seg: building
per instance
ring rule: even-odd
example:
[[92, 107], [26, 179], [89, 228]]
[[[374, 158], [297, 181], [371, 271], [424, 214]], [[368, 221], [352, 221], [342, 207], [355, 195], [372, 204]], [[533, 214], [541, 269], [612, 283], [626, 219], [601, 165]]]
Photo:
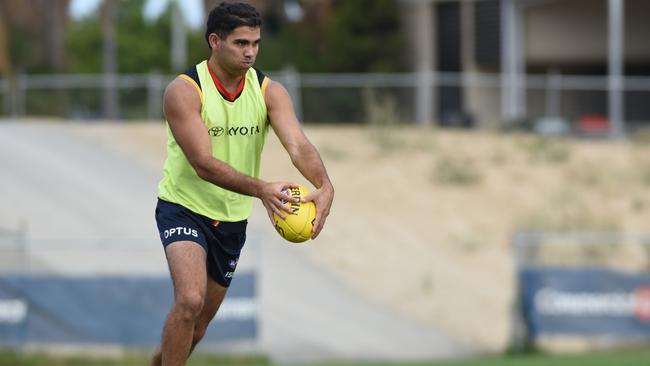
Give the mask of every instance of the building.
[[[587, 115], [607, 116], [614, 135], [622, 133], [624, 121], [629, 127], [650, 122], [650, 107], [644, 101], [650, 95], [650, 49], [645, 45], [650, 32], [650, 1], [640, 0], [401, 0], [404, 16], [409, 19], [407, 30], [413, 43], [415, 69], [422, 73], [463, 73], [463, 79], [454, 85], [437, 85], [432, 91], [421, 91], [416, 120], [422, 123], [438, 119], [443, 124], [474, 123], [484, 126], [491, 126], [502, 121], [511, 123], [541, 116], [558, 115], [572, 122]], [[624, 84], [619, 77], [624, 75], [627, 79]], [[471, 75], [483, 75], [478, 80]]]

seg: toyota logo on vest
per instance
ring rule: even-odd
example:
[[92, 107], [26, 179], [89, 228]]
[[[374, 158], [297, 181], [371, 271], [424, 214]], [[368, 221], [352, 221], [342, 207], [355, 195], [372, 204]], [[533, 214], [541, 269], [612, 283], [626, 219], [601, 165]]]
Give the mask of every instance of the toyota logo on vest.
[[225, 134], [228, 136], [250, 136], [260, 134], [261, 132], [260, 126], [256, 125], [249, 126], [244, 126], [230, 127], [226, 130], [225, 128], [218, 126], [209, 128], [208, 132], [211, 136], [216, 137], [221, 136]]
[[224, 131], [224, 128], [222, 127], [213, 127], [209, 129], [209, 134], [212, 136], [217, 137], [223, 135]]

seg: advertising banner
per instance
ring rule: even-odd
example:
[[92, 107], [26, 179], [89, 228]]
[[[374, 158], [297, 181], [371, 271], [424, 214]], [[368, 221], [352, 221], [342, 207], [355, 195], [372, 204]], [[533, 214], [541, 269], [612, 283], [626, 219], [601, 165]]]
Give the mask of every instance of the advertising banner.
[[545, 268], [527, 268], [519, 271], [519, 279], [522, 295], [523, 314], [531, 336], [548, 335], [612, 336], [620, 337], [650, 338], [650, 275], [634, 274], [599, 268], [564, 269], [543, 267]]
[[[135, 346], [156, 345], [160, 340], [163, 323], [173, 301], [173, 288], [169, 277], [114, 277], [12, 276], [2, 275], [0, 279], [0, 344], [47, 343], [101, 343]], [[204, 341], [213, 341], [255, 339], [257, 332], [257, 304], [254, 273], [237, 273], [217, 316], [210, 325]]]

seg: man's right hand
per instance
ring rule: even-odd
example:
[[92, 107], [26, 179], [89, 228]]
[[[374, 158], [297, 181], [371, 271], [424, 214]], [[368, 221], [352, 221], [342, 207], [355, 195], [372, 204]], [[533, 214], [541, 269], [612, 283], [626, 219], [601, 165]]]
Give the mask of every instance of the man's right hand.
[[275, 213], [283, 219], [286, 217], [286, 213], [292, 212], [289, 206], [282, 203], [283, 202], [298, 202], [299, 198], [293, 198], [288, 194], [282, 192], [289, 188], [294, 188], [298, 187], [298, 184], [289, 182], [263, 182], [257, 196], [262, 202], [267, 211], [267, 213], [272, 224], [275, 225], [275, 222], [273, 214]]

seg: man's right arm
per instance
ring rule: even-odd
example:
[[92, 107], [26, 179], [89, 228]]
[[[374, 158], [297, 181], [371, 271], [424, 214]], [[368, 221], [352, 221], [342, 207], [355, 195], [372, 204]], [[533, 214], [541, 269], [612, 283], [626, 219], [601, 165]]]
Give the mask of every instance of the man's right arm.
[[260, 198], [267, 210], [273, 222], [271, 211], [285, 217], [281, 210], [289, 211], [288, 207], [282, 204], [281, 200], [294, 200], [280, 191], [295, 184], [282, 182], [270, 183], [242, 174], [223, 161], [215, 158], [212, 154], [212, 147], [208, 131], [200, 116], [202, 101], [194, 86], [182, 78], [175, 78], [166, 89], [164, 96], [164, 113], [174, 138], [182, 150], [190, 164], [200, 178], [228, 190], [242, 194]]

